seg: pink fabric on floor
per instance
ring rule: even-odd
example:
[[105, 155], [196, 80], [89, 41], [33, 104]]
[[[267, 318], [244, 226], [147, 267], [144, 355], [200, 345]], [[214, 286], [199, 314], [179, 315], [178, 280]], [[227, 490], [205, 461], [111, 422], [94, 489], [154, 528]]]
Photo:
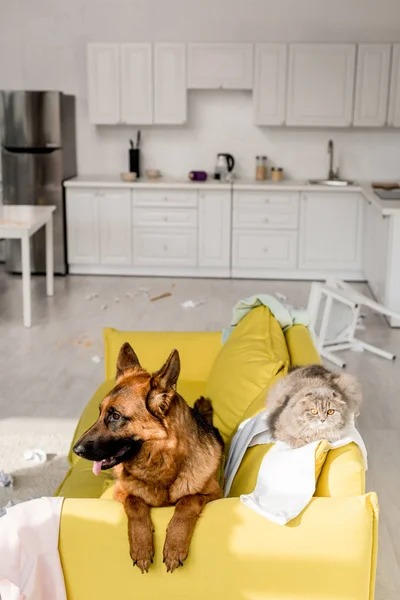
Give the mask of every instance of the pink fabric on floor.
[[7, 510], [7, 514], [0, 519], [0, 600], [66, 600], [65, 585], [58, 550], [59, 528], [63, 498], [41, 498], [17, 505]]

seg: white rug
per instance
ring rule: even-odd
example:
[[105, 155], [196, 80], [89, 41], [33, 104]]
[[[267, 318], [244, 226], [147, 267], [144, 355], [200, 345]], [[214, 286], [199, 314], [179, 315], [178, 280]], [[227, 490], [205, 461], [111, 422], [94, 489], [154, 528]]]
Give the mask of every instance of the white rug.
[[[52, 496], [64, 477], [68, 469], [67, 457], [72, 437], [73, 427], [63, 425], [59, 427], [55, 424], [50, 425], [51, 432], [48, 431], [50, 424], [44, 424], [42, 428], [38, 423], [29, 425], [25, 423], [21, 427], [9, 426], [3, 421], [0, 426], [0, 470], [13, 476], [13, 487], [0, 487], [0, 509], [10, 502], [15, 503], [42, 496]], [[47, 455], [47, 461], [42, 464], [35, 464], [24, 459], [24, 452], [28, 449], [43, 449]]]

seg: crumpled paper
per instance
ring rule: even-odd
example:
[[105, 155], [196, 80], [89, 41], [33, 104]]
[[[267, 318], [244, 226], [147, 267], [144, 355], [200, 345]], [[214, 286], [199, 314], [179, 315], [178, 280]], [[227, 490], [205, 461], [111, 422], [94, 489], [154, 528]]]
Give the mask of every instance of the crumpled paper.
[[45, 451], [41, 449], [28, 449], [24, 451], [23, 456], [26, 461], [30, 461], [34, 464], [42, 464], [46, 462], [47, 460], [47, 455]]
[[0, 487], [13, 487], [13, 479], [12, 475], [9, 474], [4, 472], [5, 471], [0, 471]]

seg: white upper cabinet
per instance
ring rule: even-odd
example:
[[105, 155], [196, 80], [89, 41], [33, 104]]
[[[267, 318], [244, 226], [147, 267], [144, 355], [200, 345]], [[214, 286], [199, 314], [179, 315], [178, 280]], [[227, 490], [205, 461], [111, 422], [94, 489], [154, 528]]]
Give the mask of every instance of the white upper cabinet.
[[188, 45], [188, 89], [229, 89], [244, 90], [253, 88], [253, 45], [249, 43], [193, 43]]
[[287, 44], [266, 43], [256, 45], [255, 54], [255, 71], [253, 100], [254, 108], [254, 121], [256, 125], [283, 125], [285, 118], [286, 96], [287, 60]]
[[152, 66], [152, 47], [150, 43], [134, 43], [130, 44], [122, 44], [120, 49], [121, 53], [120, 74], [121, 72], [121, 122], [128, 124], [151, 124], [153, 121], [153, 89]]
[[88, 45], [88, 86], [89, 118], [91, 123], [98, 124], [114, 124], [119, 122], [120, 118], [120, 102], [119, 45], [108, 43], [96, 43]]
[[389, 115], [388, 124], [396, 127], [400, 127], [400, 44], [395, 44], [393, 47], [392, 66], [391, 75], [391, 86], [389, 110]]
[[186, 62], [186, 52], [185, 45], [181, 43], [159, 43], [154, 45], [154, 122], [158, 124], [181, 124], [186, 122], [187, 114]]
[[355, 44], [290, 44], [289, 49], [289, 68], [287, 113], [286, 124], [300, 126], [348, 126], [352, 123], [354, 79], [355, 59]]
[[387, 115], [389, 84], [389, 74], [391, 50], [391, 46], [387, 44], [362, 44], [358, 45], [357, 66], [354, 119], [353, 124], [357, 126], [375, 127], [385, 125], [387, 120]]

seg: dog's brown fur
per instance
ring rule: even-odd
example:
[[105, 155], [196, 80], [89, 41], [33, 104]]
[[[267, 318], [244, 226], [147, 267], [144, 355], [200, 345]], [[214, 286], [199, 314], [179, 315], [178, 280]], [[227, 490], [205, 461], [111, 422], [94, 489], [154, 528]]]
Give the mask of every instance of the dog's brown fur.
[[121, 461], [113, 467], [117, 480], [114, 498], [123, 503], [128, 519], [128, 531], [131, 559], [143, 572], [147, 572], [154, 556], [153, 528], [150, 516], [150, 507], [175, 505], [175, 513], [168, 526], [164, 548], [164, 561], [169, 572], [182, 565], [188, 554], [190, 542], [196, 522], [205, 504], [222, 497], [222, 490], [218, 482], [217, 473], [222, 458], [223, 442], [218, 430], [212, 426], [212, 403], [206, 398], [199, 399], [192, 410], [176, 391], [176, 384], [180, 370], [179, 353], [174, 349], [162, 368], [152, 375], [142, 368], [136, 355], [128, 343], [124, 343], [118, 356], [116, 386], [101, 403], [99, 417], [95, 424], [84, 434], [74, 448], [78, 455], [94, 460], [110, 459], [114, 465], [113, 453], [118, 446], [117, 454], [123, 454]]

